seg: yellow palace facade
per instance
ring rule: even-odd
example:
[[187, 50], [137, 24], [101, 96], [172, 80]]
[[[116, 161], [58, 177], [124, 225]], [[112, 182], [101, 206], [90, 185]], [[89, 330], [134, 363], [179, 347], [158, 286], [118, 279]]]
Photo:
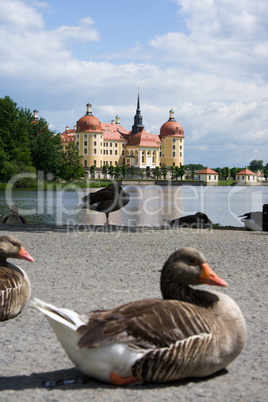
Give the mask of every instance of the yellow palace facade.
[[92, 113], [92, 105], [87, 103], [86, 110], [86, 114], [77, 121], [76, 126], [72, 131], [67, 126], [65, 132], [61, 134], [62, 142], [65, 148], [70, 141], [74, 141], [78, 144], [79, 154], [83, 157], [82, 162], [85, 169], [93, 165], [97, 168], [101, 168], [105, 165], [108, 166], [113, 165], [122, 167], [125, 163], [128, 167], [133, 166], [136, 168], [144, 169], [148, 166], [152, 168], [164, 166], [180, 166], [184, 164], [184, 132], [182, 126], [174, 119], [174, 111], [171, 109], [169, 113], [169, 120], [161, 126], [159, 135], [146, 132], [142, 123], [139, 95], [138, 94], [137, 106], [134, 123], [130, 132], [120, 125], [120, 119], [118, 115], [109, 123], [103, 123], [96, 117]]

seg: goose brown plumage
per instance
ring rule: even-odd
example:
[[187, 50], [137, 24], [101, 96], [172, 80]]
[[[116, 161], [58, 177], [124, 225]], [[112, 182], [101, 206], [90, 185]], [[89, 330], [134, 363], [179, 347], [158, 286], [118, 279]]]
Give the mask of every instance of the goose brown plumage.
[[93, 311], [85, 314], [79, 314], [71, 310], [56, 307], [37, 299], [33, 301], [34, 307], [43, 312], [68, 355], [80, 371], [92, 377], [118, 385], [123, 385], [135, 382], [168, 382], [190, 377], [202, 377], [210, 375], [224, 368], [239, 355], [244, 346], [246, 337], [246, 325], [240, 309], [232, 299], [223, 293], [195, 289], [188, 285], [206, 284], [226, 287], [227, 283], [213, 272], [202, 253], [192, 248], [183, 248], [172, 254], [164, 265], [161, 275], [161, 288], [163, 299], [147, 299], [136, 301], [108, 310]]
[[7, 261], [7, 258], [16, 258], [34, 262], [34, 260], [24, 248], [19, 240], [14, 236], [8, 235], [0, 236], [0, 321], [8, 320], [19, 314], [29, 299], [31, 292], [31, 285], [28, 276], [24, 270], [17, 266]]
[[106, 187], [93, 193], [90, 193], [82, 198], [82, 204], [76, 208], [84, 208], [92, 210], [96, 210], [96, 211], [105, 213], [106, 217], [106, 225], [109, 225], [109, 214], [122, 208], [127, 205], [130, 199], [129, 194], [119, 185], [112, 183]]

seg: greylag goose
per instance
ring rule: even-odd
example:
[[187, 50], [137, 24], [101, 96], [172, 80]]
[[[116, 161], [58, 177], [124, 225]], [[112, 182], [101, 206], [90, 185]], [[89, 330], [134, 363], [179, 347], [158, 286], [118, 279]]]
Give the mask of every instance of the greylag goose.
[[264, 204], [262, 212], [260, 211], [246, 213], [238, 217], [242, 217], [241, 221], [245, 224], [245, 228], [249, 230], [258, 231], [268, 231], [268, 204]]
[[192, 248], [183, 248], [173, 253], [164, 264], [161, 275], [161, 288], [163, 299], [147, 299], [136, 301], [107, 310], [99, 310], [82, 314], [63, 308], [59, 308], [38, 299], [33, 300], [33, 306], [44, 313], [56, 335], [70, 358], [80, 371], [89, 376], [117, 385], [123, 385], [138, 382], [169, 382], [191, 377], [202, 377], [210, 375], [224, 368], [236, 358], [244, 347], [246, 336], [246, 325], [240, 309], [232, 299], [223, 293], [194, 289], [188, 285], [206, 284], [226, 287], [227, 283], [213, 272], [202, 253]]
[[86, 208], [100, 212], [106, 213], [106, 225], [109, 225], [109, 215], [110, 213], [118, 210], [127, 205], [130, 199], [129, 195], [121, 186], [114, 183], [111, 183], [109, 186], [93, 193], [90, 193], [82, 198], [83, 203], [76, 208]]
[[19, 314], [29, 299], [30, 298], [31, 290], [30, 282], [28, 276], [24, 270], [6, 261], [9, 258], [16, 258], [34, 262], [34, 260], [24, 248], [21, 243], [16, 237], [9, 235], [0, 236], [0, 322], [14, 317]]
[[25, 218], [19, 215], [19, 213], [18, 208], [16, 204], [13, 204], [9, 211], [9, 213], [5, 215], [0, 218], [0, 223], [13, 224], [27, 224], [27, 222]]
[[209, 219], [207, 215], [201, 212], [198, 212], [194, 215], [189, 215], [172, 220], [162, 219], [165, 221], [172, 227], [191, 228], [196, 228], [200, 229], [207, 228], [212, 228], [212, 223], [210, 219]]

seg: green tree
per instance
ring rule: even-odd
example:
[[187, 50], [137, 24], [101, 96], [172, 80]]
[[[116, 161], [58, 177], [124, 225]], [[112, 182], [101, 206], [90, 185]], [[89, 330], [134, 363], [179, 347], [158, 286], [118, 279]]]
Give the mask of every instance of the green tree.
[[191, 169], [191, 176], [194, 181], [195, 173], [195, 169], [193, 166]]
[[127, 174], [127, 166], [125, 163], [122, 167], [122, 173], [124, 179]]
[[135, 167], [132, 165], [131, 164], [130, 171], [131, 176], [133, 179], [135, 172]]
[[179, 176], [181, 177], [181, 181], [182, 180], [185, 173], [185, 166], [183, 165], [182, 164], [179, 168]]
[[264, 166], [263, 171], [263, 172], [266, 182], [268, 178], [268, 163]]
[[90, 173], [94, 178], [95, 176], [95, 165], [91, 165], [90, 168]]
[[222, 170], [222, 176], [226, 181], [229, 174], [229, 168], [228, 167], [224, 167]]
[[48, 129], [47, 122], [43, 119], [41, 119], [30, 126], [30, 145], [32, 158], [34, 166], [37, 171], [43, 171], [45, 177], [51, 172], [56, 178], [60, 176], [62, 169], [61, 165], [62, 161], [62, 147], [61, 138], [59, 135], [55, 135], [52, 131]]
[[146, 166], [146, 174], [147, 178], [150, 178], [150, 166]]
[[82, 156], [79, 156], [78, 144], [74, 142], [70, 142], [66, 147], [65, 152], [62, 151], [61, 154], [60, 168], [59, 177], [67, 181], [78, 179], [85, 176], [85, 172], [83, 166], [82, 168], [81, 162]]
[[230, 169], [230, 176], [234, 179], [232, 180], [236, 180], [236, 174], [242, 169], [236, 168], [238, 167], [234, 167]]
[[220, 177], [222, 174], [222, 169], [219, 167], [216, 168], [212, 170], [215, 170], [219, 175]]
[[171, 179], [174, 180], [175, 174], [175, 167], [174, 166], [170, 166], [169, 170], [170, 170], [171, 175]]
[[115, 170], [114, 166], [112, 165], [111, 164], [108, 168], [108, 171], [111, 177], [112, 178], [113, 178]]
[[202, 170], [206, 167], [201, 164], [187, 164], [186, 166], [185, 164], [185, 169], [188, 169], [192, 171], [193, 168], [195, 171]]
[[144, 172], [141, 168], [139, 171], [139, 174], [142, 179], [144, 175]]
[[105, 165], [103, 165], [102, 170], [102, 174], [106, 176], [107, 178], [107, 166]]
[[161, 173], [160, 169], [157, 165], [154, 170], [154, 176], [158, 179], [161, 174]]
[[164, 177], [164, 179], [166, 179], [167, 173], [167, 168], [164, 164], [161, 168], [161, 172]]
[[177, 180], [180, 175], [180, 168], [177, 166], [175, 166], [174, 173], [176, 180]]
[[115, 170], [115, 177], [118, 178], [119, 178], [121, 171], [121, 167], [118, 165], [116, 165]]
[[253, 160], [250, 162], [249, 169], [253, 171], [253, 172], [257, 172], [258, 170], [262, 171], [263, 167], [263, 161], [261, 160]]
[[29, 128], [31, 125], [32, 116], [29, 110], [17, 107], [16, 103], [7, 96], [4, 98], [0, 98], [0, 143], [1, 155], [0, 166], [1, 170], [0, 175], [0, 180], [9, 180], [14, 174], [22, 172], [35, 172], [32, 162], [31, 156], [29, 134]]

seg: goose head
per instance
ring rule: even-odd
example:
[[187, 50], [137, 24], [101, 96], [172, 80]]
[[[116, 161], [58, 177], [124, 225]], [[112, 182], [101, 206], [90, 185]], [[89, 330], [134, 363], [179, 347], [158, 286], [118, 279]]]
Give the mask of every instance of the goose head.
[[20, 240], [14, 236], [10, 235], [5, 235], [0, 237], [0, 260], [5, 260], [8, 258], [14, 258], [23, 259], [31, 262], [35, 262], [32, 256], [24, 249]]
[[161, 272], [161, 291], [164, 299], [175, 299], [189, 301], [191, 300], [186, 300], [186, 293], [191, 293], [189, 285], [196, 285], [205, 284], [224, 287], [228, 286], [227, 282], [226, 282], [213, 272], [202, 253], [194, 248], [186, 247], [174, 252], [165, 263]]

